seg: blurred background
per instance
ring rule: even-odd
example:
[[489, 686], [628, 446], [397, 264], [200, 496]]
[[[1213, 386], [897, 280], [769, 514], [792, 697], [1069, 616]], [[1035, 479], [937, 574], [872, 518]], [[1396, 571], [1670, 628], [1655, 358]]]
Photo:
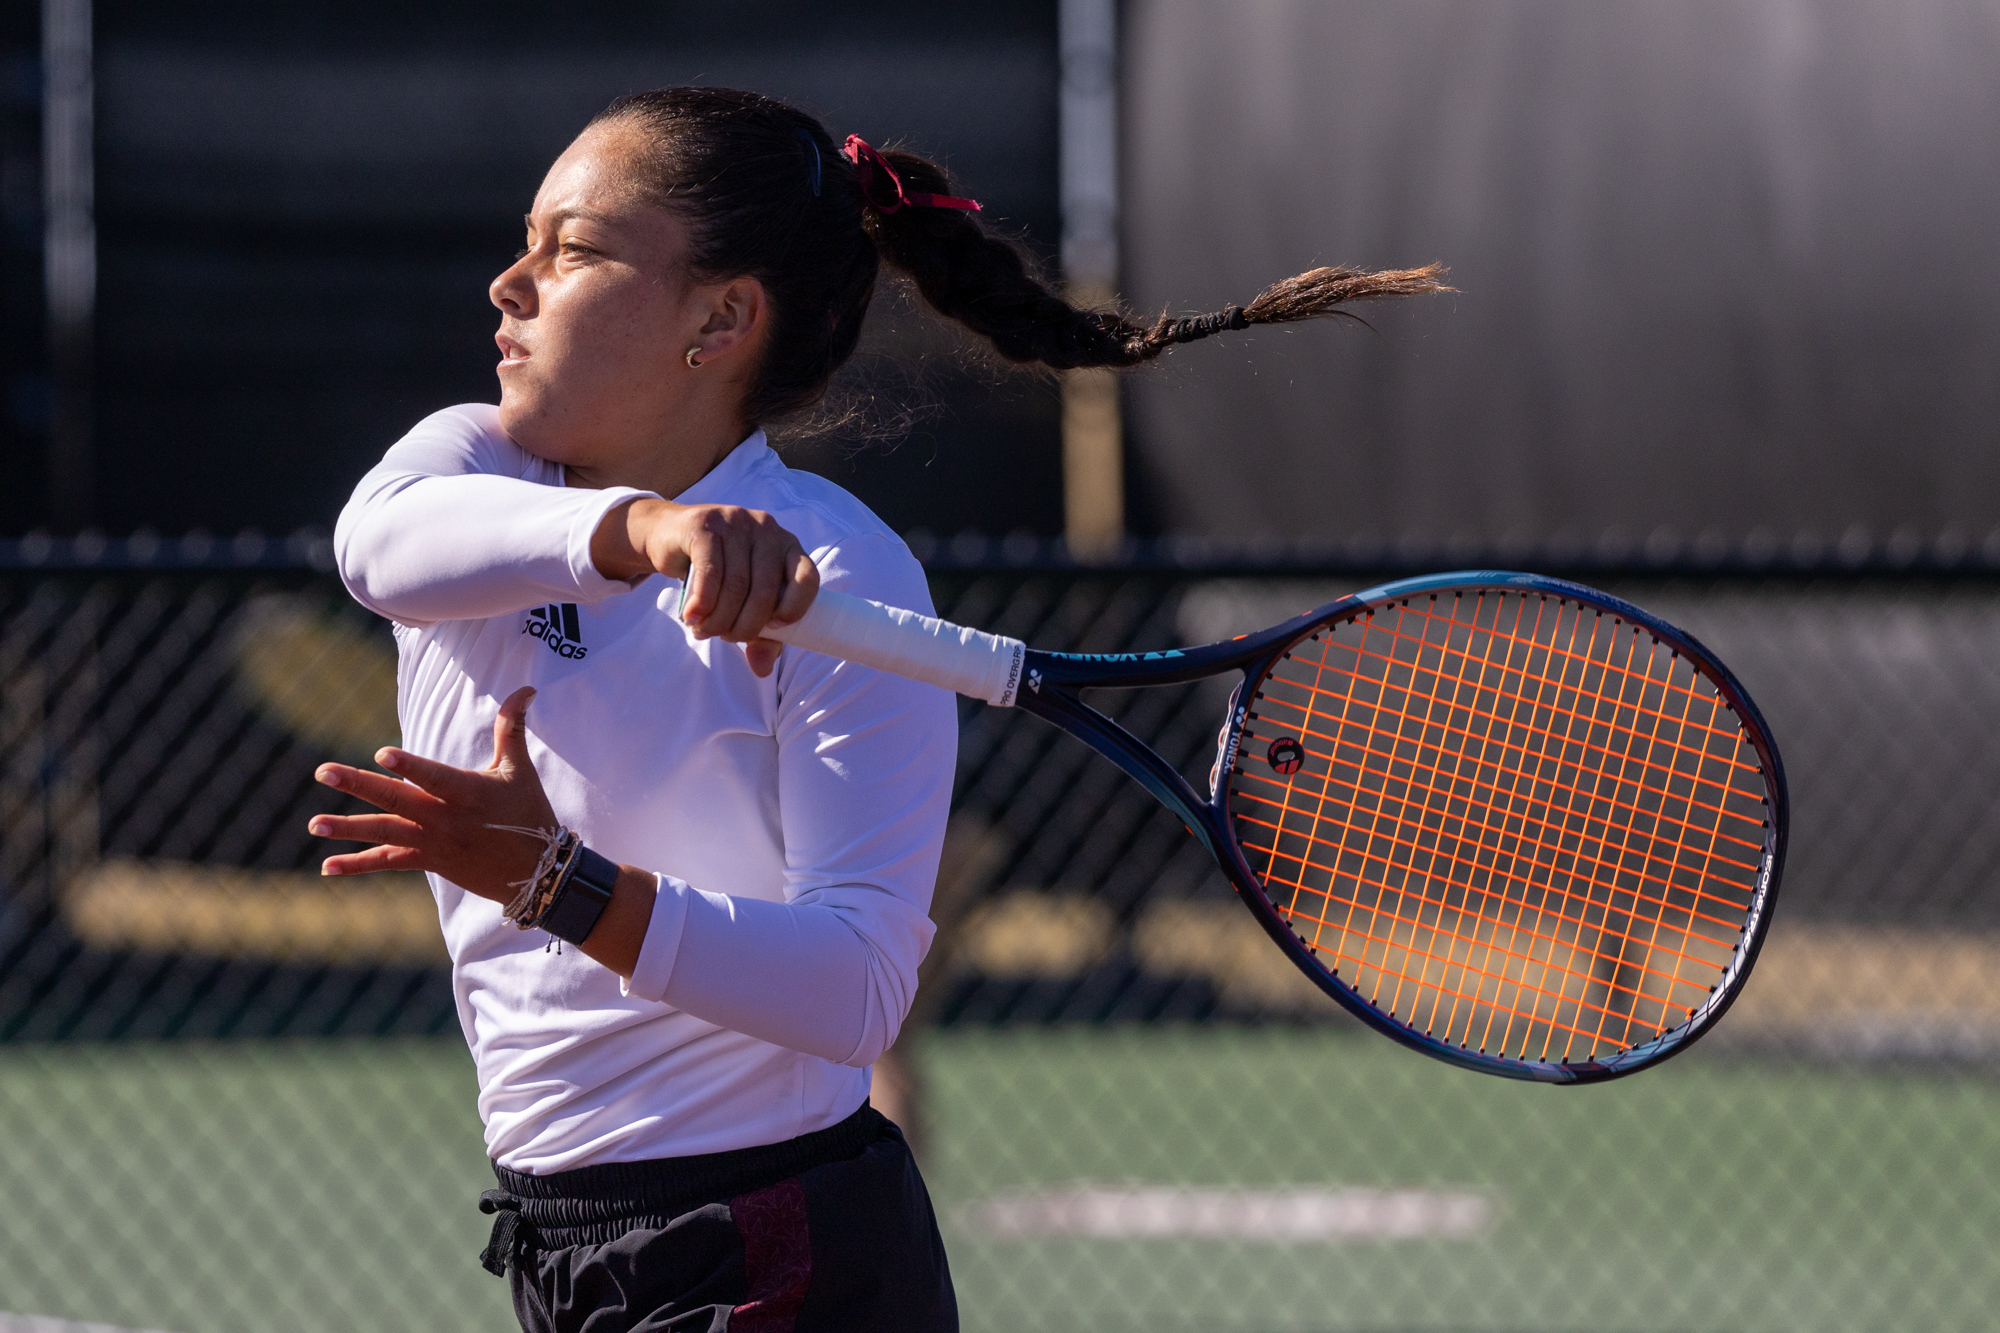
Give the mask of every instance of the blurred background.
[[[2000, 1293], [2000, 820], [2000, 261], [2000, 6], [1989, 0], [1035, 0], [952, 7], [909, 3], [266, 5], [45, 0], [0, 10], [0, 240], [8, 267], [0, 545], [0, 1330], [507, 1329], [505, 1287], [477, 1267], [487, 1167], [431, 901], [420, 880], [323, 887], [304, 821], [327, 805], [311, 769], [396, 739], [393, 644], [330, 576], [329, 528], [353, 481], [411, 424], [440, 405], [493, 399], [489, 281], [518, 247], [519, 217], [554, 154], [614, 95], [677, 81], [755, 87], [815, 111], [830, 129], [942, 154], [987, 212], [1083, 299], [1179, 313], [1223, 308], [1306, 266], [1450, 264], [1457, 293], [1334, 322], [1211, 339], [1124, 379], [1014, 373], [892, 293], [879, 302], [843, 391], [877, 405], [878, 431], [785, 441], [788, 459], [850, 487], [910, 540], [944, 614], [1056, 649], [1127, 650], [1230, 636], [1394, 575], [1485, 564], [1586, 577], [1685, 626], [1731, 664], [1767, 713], [1791, 771], [1794, 847], [1770, 945], [1738, 1008], [1690, 1055], [1620, 1085], [1567, 1090], [1515, 1086], [1433, 1065], [1353, 1028], [1273, 952], [1180, 827], [1105, 763], [1031, 720], [965, 708], [954, 812], [920, 1005], [877, 1088], [919, 1140], [970, 1330], [1983, 1330]], [[1120, 718], [1197, 777], [1210, 765], [1222, 695], [1199, 685], [1121, 700]]]

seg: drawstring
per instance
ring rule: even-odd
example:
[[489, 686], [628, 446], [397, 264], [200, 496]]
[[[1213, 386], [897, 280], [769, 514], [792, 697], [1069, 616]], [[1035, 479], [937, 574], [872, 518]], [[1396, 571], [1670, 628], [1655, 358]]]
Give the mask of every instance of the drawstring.
[[525, 1238], [523, 1231], [527, 1224], [520, 1214], [521, 1201], [518, 1196], [504, 1190], [495, 1189], [482, 1192], [478, 1201], [481, 1212], [496, 1215], [488, 1244], [479, 1257], [483, 1268], [497, 1276], [504, 1276], [509, 1263], [517, 1263]]

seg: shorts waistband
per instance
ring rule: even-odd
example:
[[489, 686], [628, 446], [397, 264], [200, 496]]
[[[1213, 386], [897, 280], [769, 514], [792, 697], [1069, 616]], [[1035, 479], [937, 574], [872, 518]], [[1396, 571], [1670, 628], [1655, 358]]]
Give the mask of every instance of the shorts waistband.
[[885, 1132], [894, 1133], [894, 1126], [865, 1100], [852, 1115], [832, 1126], [777, 1143], [715, 1153], [627, 1162], [602, 1163], [537, 1176], [493, 1164], [501, 1190], [517, 1199], [520, 1221], [532, 1228], [535, 1248], [548, 1249], [607, 1243], [636, 1228], [659, 1227], [694, 1209], [773, 1185], [813, 1167], [855, 1157]]

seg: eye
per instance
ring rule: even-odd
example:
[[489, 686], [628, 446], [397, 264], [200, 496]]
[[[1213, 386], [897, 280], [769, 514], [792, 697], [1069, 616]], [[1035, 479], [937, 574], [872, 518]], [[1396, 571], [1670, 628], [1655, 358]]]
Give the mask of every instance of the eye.
[[532, 251], [528, 248], [522, 248], [516, 252], [514, 259], [516, 263], [528, 256]]

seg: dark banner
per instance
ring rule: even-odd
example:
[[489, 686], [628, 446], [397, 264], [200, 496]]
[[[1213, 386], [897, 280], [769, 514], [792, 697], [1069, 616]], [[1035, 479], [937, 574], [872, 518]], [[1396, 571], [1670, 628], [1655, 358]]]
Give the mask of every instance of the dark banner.
[[1267, 533], [1506, 553], [1547, 549], [1792, 559], [1976, 550], [2000, 522], [2000, 262], [1992, 242], [2000, 185], [2000, 8], [1975, 0], [1608, 3], [1580, 0], [1276, 0], [1249, 6], [1134, 0], [1126, 27], [1127, 296], [1139, 310], [1220, 308], [1313, 264], [1401, 267], [1443, 260], [1459, 293], [1365, 313], [1373, 325], [1259, 330], [1183, 350], [1131, 388], [1136, 503], [1152, 527], [1238, 540]]
[[[785, 98], [821, 117], [838, 143], [849, 132], [935, 154], [959, 171], [996, 226], [1052, 250], [1057, 236], [1054, 3], [1020, 0], [956, 12], [908, 3], [572, 6], [553, 35], [546, 7], [515, 0], [425, 7], [421, 15], [372, 0], [335, 9], [246, 8], [212, 0], [164, 11], [127, 0], [98, 0], [95, 56], [97, 281], [94, 418], [83, 519], [100, 531], [326, 527], [363, 471], [419, 418], [448, 404], [497, 398], [489, 283], [520, 248], [523, 216], [549, 163], [598, 110], [620, 94], [678, 82], [737, 86]], [[790, 460], [852, 488], [898, 528], [1054, 531], [1061, 525], [1059, 399], [1043, 382], [1000, 376], [963, 355], [945, 327], [885, 294], [839, 392], [890, 438], [878, 444], [854, 433], [788, 442]], [[0, 415], [28, 470], [0, 504], [0, 532], [75, 531], [43, 502], [48, 400], [37, 324]], [[34, 162], [0, 179], [10, 217], [33, 219]], [[30, 123], [0, 147], [39, 142]]]

